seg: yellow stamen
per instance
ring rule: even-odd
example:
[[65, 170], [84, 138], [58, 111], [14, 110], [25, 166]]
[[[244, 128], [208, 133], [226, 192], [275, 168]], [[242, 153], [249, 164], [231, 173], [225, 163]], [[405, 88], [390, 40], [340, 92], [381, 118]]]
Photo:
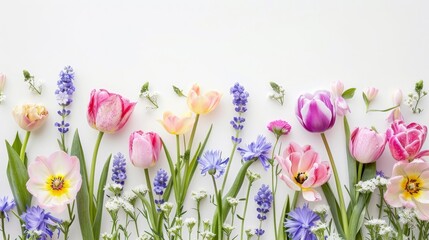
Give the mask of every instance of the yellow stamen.
[[63, 175], [52, 175], [47, 179], [46, 184], [46, 188], [52, 196], [62, 196], [63, 194], [67, 194], [69, 191], [70, 185], [70, 181], [65, 179]]
[[411, 197], [416, 198], [417, 198], [421, 195], [421, 191], [420, 191], [423, 187], [423, 182], [419, 177], [418, 175], [410, 175], [412, 176], [407, 176], [407, 178], [404, 178], [401, 183], [401, 186], [404, 191], [403, 190], [403, 195], [405, 199], [410, 199]]

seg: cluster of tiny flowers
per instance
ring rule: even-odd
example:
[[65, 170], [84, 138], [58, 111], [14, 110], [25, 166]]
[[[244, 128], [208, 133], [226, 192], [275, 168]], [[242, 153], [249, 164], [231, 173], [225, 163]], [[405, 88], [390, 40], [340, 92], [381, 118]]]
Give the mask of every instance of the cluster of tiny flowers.
[[356, 184], [356, 191], [360, 192], [361, 193], [370, 193], [374, 192], [375, 189], [379, 188], [386, 187], [388, 182], [388, 179], [383, 176], [379, 175], [376, 175], [376, 177], [372, 179], [365, 181], [361, 181]]
[[164, 203], [160, 205], [160, 209], [164, 214], [165, 216], [169, 216], [170, 212], [171, 214], [171, 210], [172, 210], [174, 205], [173, 204], [173, 203], [168, 202], [164, 202]]
[[399, 222], [403, 225], [408, 224], [411, 228], [415, 227], [416, 221], [415, 222], [416, 215], [413, 208], [397, 208], [398, 212]]
[[127, 190], [129, 191], [124, 191], [122, 195], [122, 198], [127, 201], [131, 203], [132, 204], [134, 204], [136, 199], [137, 199], [137, 195], [133, 191]]
[[325, 240], [343, 240], [343, 238], [336, 232], [331, 233], [328, 237], [327, 235], [325, 238]]
[[[267, 219], [266, 215], [269, 211], [271, 207], [271, 204], [273, 200], [273, 196], [271, 191], [268, 185], [263, 184], [259, 190], [257, 194], [254, 199], [258, 206], [257, 209], [258, 214], [257, 217], [260, 221], [263, 221]], [[265, 231], [259, 228], [255, 230], [255, 234], [259, 236], [263, 235]]]
[[155, 177], [153, 185], [154, 185], [154, 190], [155, 194], [159, 197], [159, 199], [155, 199], [155, 203], [158, 207], [158, 211], [160, 211], [159, 206], [163, 204], [164, 203], [163, 194], [166, 187], [167, 187], [168, 175], [166, 171], [162, 169], [159, 169]]
[[[237, 132], [237, 133], [243, 129], [243, 123], [245, 122], [245, 118], [241, 116], [241, 115], [247, 111], [247, 109], [246, 105], [248, 101], [247, 99], [249, 95], [249, 94], [239, 83], [235, 83], [235, 85], [230, 89], [230, 93], [233, 97], [233, 101], [232, 102], [235, 107], [235, 110], [238, 114], [238, 116], [234, 117], [232, 121], [229, 122], [232, 126]], [[242, 139], [237, 137], [238, 136], [232, 136], [231, 138], [233, 142], [237, 144], [241, 143]]]
[[396, 237], [397, 234], [392, 227], [387, 224], [385, 220], [379, 219], [371, 219], [365, 222], [365, 226], [366, 226], [371, 235], [371, 236], [375, 236], [379, 235], [380, 236], [384, 239], [390, 239]]
[[142, 184], [135, 186], [132, 190], [135, 194], [139, 194], [144, 195], [148, 192], [148, 190], [146, 186]]
[[193, 191], [191, 194], [191, 198], [196, 201], [200, 201], [206, 198], [208, 194], [207, 193], [205, 190], [200, 190], [197, 192]]
[[115, 196], [119, 196], [121, 194], [123, 187], [124, 186], [118, 183], [109, 183], [105, 185], [104, 189], [105, 191], [109, 191], [115, 195]]
[[138, 237], [137, 240], [152, 240], [153, 239], [149, 234], [145, 233], [144, 234]]
[[320, 220], [319, 220], [317, 221], [316, 221], [314, 226], [310, 228], [310, 231], [320, 238], [320, 236], [324, 236], [325, 231], [328, 230], [328, 225], [324, 222]]
[[62, 135], [68, 132], [70, 124], [65, 122], [65, 118], [72, 112], [64, 107], [71, 105], [73, 93], [75, 92], [75, 88], [73, 83], [74, 79], [74, 71], [70, 66], [66, 66], [59, 74], [60, 79], [56, 82], [58, 87], [55, 92], [56, 97], [58, 104], [63, 108], [57, 112], [60, 117], [61, 115], [62, 121], [57, 123], [56, 121], [55, 126]]
[[133, 214], [134, 212], [134, 208], [132, 204], [123, 198], [121, 197], [112, 197], [106, 202], [105, 206], [106, 210], [111, 214], [116, 214], [119, 210], [121, 208], [128, 214]]
[[258, 173], [254, 172], [250, 170], [248, 170], [247, 169], [246, 176], [251, 183], [255, 181], [260, 179], [261, 177], [262, 176]]
[[104, 240], [112, 240], [113, 239], [113, 235], [109, 233], [104, 232], [104, 233], [101, 234], [101, 238]]
[[112, 175], [111, 180], [118, 184], [120, 184], [123, 186], [127, 177], [126, 172], [126, 160], [123, 154], [119, 152], [114, 156], [113, 160]]

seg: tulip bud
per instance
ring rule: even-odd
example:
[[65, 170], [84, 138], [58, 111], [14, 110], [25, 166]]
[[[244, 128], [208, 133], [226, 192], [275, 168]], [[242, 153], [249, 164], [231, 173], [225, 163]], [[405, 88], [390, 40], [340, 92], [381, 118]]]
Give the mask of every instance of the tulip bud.
[[403, 99], [403, 95], [401, 90], [399, 89], [395, 91], [393, 95], [393, 101], [395, 105], [396, 106], [401, 105]]
[[350, 154], [359, 162], [364, 163], [370, 163], [376, 161], [380, 157], [384, 150], [386, 142], [385, 134], [380, 134], [371, 129], [365, 128], [357, 128], [352, 132], [349, 147]]
[[135, 131], [130, 135], [129, 142], [129, 152], [131, 161], [134, 166], [146, 169], [154, 166], [158, 160], [160, 152], [162, 145], [161, 140], [158, 134], [151, 132], [144, 133], [143, 131]]
[[338, 97], [342, 96], [342, 95], [344, 91], [344, 83], [343, 85], [342, 81], [337, 81], [332, 84], [331, 89], [334, 95], [336, 95]]
[[187, 100], [188, 105], [192, 112], [196, 113], [197, 114], [205, 114], [209, 113], [215, 109], [219, 103], [222, 95], [218, 92], [214, 91], [207, 92], [206, 94], [202, 95], [200, 91], [200, 87], [199, 86], [195, 84], [190, 91], [188, 95]]
[[378, 93], [378, 89], [377, 89], [373, 87], [369, 87], [371, 88], [367, 88], [365, 92], [365, 94], [367, 98], [367, 99], [370, 103], [373, 99], [374, 100]]

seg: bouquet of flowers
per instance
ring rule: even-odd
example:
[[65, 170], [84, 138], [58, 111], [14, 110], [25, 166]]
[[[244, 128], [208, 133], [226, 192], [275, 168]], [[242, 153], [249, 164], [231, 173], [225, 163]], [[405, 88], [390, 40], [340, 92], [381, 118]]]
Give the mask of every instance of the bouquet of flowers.
[[[271, 137], [260, 135], [252, 141], [243, 140], [245, 125], [247, 109], [250, 95], [242, 84], [236, 83], [229, 90], [234, 116], [228, 117], [232, 131], [226, 136], [231, 143], [228, 157], [223, 154], [226, 149], [216, 149], [216, 141], [213, 137], [213, 125], [206, 129], [198, 129], [200, 120], [210, 121], [210, 114], [219, 107], [223, 94], [217, 91], [204, 91], [195, 83], [186, 94], [180, 88], [172, 86], [178, 96], [185, 99], [190, 112], [180, 115], [166, 110], [159, 121], [166, 133], [135, 129], [130, 133], [128, 141], [128, 155], [119, 152], [107, 154], [99, 151], [103, 135], [120, 132], [131, 117], [136, 104], [120, 95], [103, 89], [91, 91], [87, 110], [88, 125], [98, 132], [91, 158], [86, 158], [79, 132], [76, 127], [71, 144], [66, 141], [72, 125], [67, 119], [71, 113], [70, 106], [73, 101], [75, 74], [73, 68], [67, 66], [60, 73], [55, 94], [59, 107], [59, 121], [54, 124], [58, 131], [58, 148], [48, 156], [35, 156], [27, 151], [31, 133], [39, 130], [49, 116], [48, 110], [41, 104], [27, 104], [15, 107], [12, 115], [25, 135], [18, 131], [13, 141], [6, 140], [6, 149], [8, 157], [7, 174], [12, 195], [0, 197], [1, 230], [3, 239], [118, 239], [269, 239], [427, 239], [429, 230], [429, 204], [426, 184], [429, 179], [429, 163], [423, 158], [429, 155], [429, 150], [422, 150], [428, 127], [415, 122], [406, 122], [401, 110], [403, 92], [397, 91], [394, 96], [394, 106], [386, 109], [372, 109], [371, 104], [379, 93], [376, 88], [368, 88], [362, 95], [367, 112], [388, 112], [388, 128], [383, 130], [362, 126], [351, 129], [348, 120], [351, 111], [348, 102], [355, 96], [356, 88], [345, 89], [342, 82], [334, 82], [331, 91], [323, 90], [301, 95], [295, 103], [295, 114], [301, 126], [313, 136], [319, 136], [326, 150], [326, 156], [310, 145], [293, 141], [287, 137], [293, 127], [283, 118], [266, 123], [266, 131]], [[345, 156], [334, 156], [325, 133], [341, 119], [343, 123]], [[406, 101], [413, 113], [418, 114], [424, 110], [417, 106], [427, 93], [423, 90], [423, 81], [419, 81]], [[385, 150], [387, 144], [392, 159], [397, 160], [390, 172], [377, 171], [377, 161]], [[147, 99], [152, 106], [148, 111], [158, 111], [163, 106], [157, 103], [158, 93], [151, 92], [146, 82], [141, 89], [140, 96]], [[145, 182], [130, 186], [131, 180], [126, 173], [131, 166], [141, 170]], [[284, 106], [285, 89], [278, 84], [270, 82], [275, 94], [269, 97]], [[337, 167], [339, 158], [347, 162], [348, 182], [341, 181]], [[4, 100], [5, 75], [0, 74], [0, 102]], [[95, 175], [99, 156], [106, 158], [99, 177]], [[210, 185], [200, 190], [193, 189], [195, 183], [207, 179]], [[12, 227], [22, 228], [18, 237], [7, 234]], [[36, 78], [25, 71], [25, 81], [33, 84]], [[15, 216], [21, 224], [15, 227], [7, 222]], [[78, 223], [80, 232], [72, 232], [71, 228]], [[294, 194], [280, 198], [288, 189]], [[256, 209], [251, 216], [248, 211], [249, 206]], [[166, 170], [158, 166], [164, 161]]]

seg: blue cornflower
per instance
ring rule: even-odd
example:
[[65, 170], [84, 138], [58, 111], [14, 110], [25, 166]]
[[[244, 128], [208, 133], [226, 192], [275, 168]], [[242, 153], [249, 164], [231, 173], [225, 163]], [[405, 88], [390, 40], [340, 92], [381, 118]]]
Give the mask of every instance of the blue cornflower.
[[299, 239], [318, 240], [315, 234], [311, 232], [311, 228], [316, 225], [316, 221], [320, 220], [320, 217], [308, 207], [308, 204], [306, 204], [301, 208], [296, 208], [292, 211], [288, 213], [288, 217], [286, 220], [285, 225], [286, 231], [291, 239]]
[[75, 90], [74, 83], [73, 85], [74, 76], [74, 72], [72, 67], [71, 66], [67, 66], [60, 72], [59, 76], [60, 78], [57, 82], [58, 89], [55, 92], [58, 104], [62, 106], [68, 106], [72, 101], [72, 96]]
[[253, 142], [246, 147], [248, 148], [243, 148], [239, 147], [238, 150], [240, 153], [244, 161], [248, 161], [256, 159], [260, 160], [265, 170], [266, 170], [270, 167], [269, 160], [269, 152], [271, 148], [271, 143], [267, 142], [265, 137], [261, 135], [260, 134], [257, 138], [256, 142]]
[[206, 175], [204, 174], [209, 173], [210, 175], [214, 175], [216, 179], [217, 178], [224, 174], [229, 158], [226, 158], [224, 161], [221, 156], [221, 151], [215, 151], [209, 150], [204, 153], [198, 160], [198, 161], [201, 166], [201, 174]]
[[242, 114], [243, 113], [247, 111], [246, 105], [249, 94], [239, 83], [235, 83], [235, 84], [232, 88], [231, 86], [230, 92], [233, 97], [233, 101], [231, 102], [235, 105], [235, 110], [238, 114], [238, 116], [234, 117], [230, 122], [230, 123], [237, 133], [236, 136], [232, 136], [231, 138], [233, 143], [237, 144], [241, 143], [242, 139], [238, 137], [238, 132], [242, 130], [243, 128], [243, 123], [245, 122], [245, 118], [241, 116]]
[[158, 194], [158, 198], [160, 199], [155, 199], [155, 204], [157, 204], [159, 212], [159, 206], [164, 203], [164, 199], [162, 197], [163, 194], [165, 189], [167, 186], [168, 178], [169, 178], [168, 174], [165, 170], [161, 169], [159, 169], [154, 179], [154, 184], [153, 182], [154, 187], [154, 191], [157, 196]]
[[25, 224], [25, 228], [27, 232], [39, 231], [40, 240], [44, 240], [52, 238], [54, 229], [58, 229], [60, 233], [58, 224], [62, 222], [60, 219], [54, 217], [48, 212], [47, 212], [38, 206], [34, 207], [29, 207], [27, 210], [21, 217]]
[[127, 177], [126, 172], [126, 161], [124, 156], [122, 153], [118, 152], [113, 158], [113, 160], [112, 175], [111, 180], [118, 184], [120, 184], [123, 186], [125, 181]]
[[[254, 198], [254, 199], [258, 206], [257, 209], [258, 214], [257, 217], [261, 222], [267, 219], [266, 215], [269, 211], [270, 210], [273, 199], [273, 195], [268, 185], [263, 184], [258, 191]], [[255, 229], [255, 234], [259, 236], [263, 235], [265, 231], [260, 228]]]
[[0, 198], [0, 218], [2, 218], [6, 217], [9, 222], [9, 218], [8, 213], [11, 209], [15, 207], [16, 204], [15, 203], [14, 199], [10, 199], [6, 196], [2, 197], [4, 198]]

